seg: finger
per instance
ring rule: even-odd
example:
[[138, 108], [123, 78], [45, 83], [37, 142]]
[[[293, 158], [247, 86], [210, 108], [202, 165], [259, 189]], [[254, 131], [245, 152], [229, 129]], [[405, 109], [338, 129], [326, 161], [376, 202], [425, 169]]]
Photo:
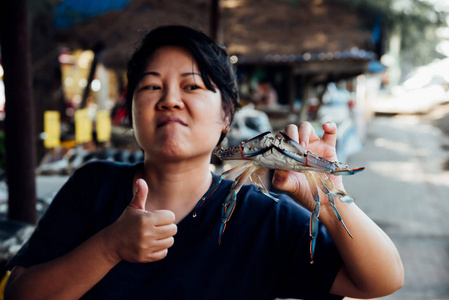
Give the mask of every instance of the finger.
[[291, 138], [297, 142], [298, 142], [299, 136], [298, 132], [298, 128], [297, 126], [293, 124], [290, 124], [285, 127], [284, 132]]
[[308, 122], [302, 122], [298, 125], [299, 143], [302, 147], [303, 147], [307, 149], [309, 144], [319, 140], [319, 138], [317, 134], [310, 123]]
[[273, 186], [277, 189], [282, 190], [286, 190], [288, 189], [290, 185], [289, 178], [289, 171], [283, 170], [275, 170], [272, 181]]
[[166, 247], [165, 249], [155, 252], [151, 253], [146, 261], [143, 262], [153, 262], [158, 261], [163, 259], [167, 256], [168, 252], [168, 250]]
[[156, 246], [155, 250], [158, 251], [170, 248], [171, 247], [174, 245], [174, 238], [172, 237], [168, 237], [164, 239], [161, 239], [155, 242], [157, 246]]
[[[275, 187], [279, 189], [285, 189], [289, 184], [289, 174], [290, 172], [285, 170], [281, 170], [277, 169], [279, 170], [275, 170], [272, 182]], [[288, 124], [284, 129], [285, 134], [295, 141], [298, 142], [299, 136], [298, 132], [298, 128], [296, 125], [292, 124]]]
[[168, 225], [159, 226], [156, 228], [157, 234], [157, 239], [159, 240], [169, 238], [175, 236], [177, 232], [177, 228], [176, 224], [172, 224]]
[[137, 188], [134, 196], [129, 206], [138, 209], [145, 210], [146, 201], [148, 193], [148, 186], [146, 182], [142, 179], [138, 179], [136, 183]]
[[153, 242], [151, 249], [151, 250], [148, 254], [147, 259], [143, 260], [147, 262], [148, 262], [160, 260], [166, 257], [168, 253], [168, 248], [172, 247], [174, 244], [174, 239], [175, 238], [171, 237], [169, 238], [158, 240]]
[[168, 210], [155, 210], [157, 211], [152, 211], [153, 224], [156, 226], [160, 226], [173, 224], [175, 221], [175, 215], [172, 211]]
[[304, 176], [303, 174], [297, 173], [291, 171], [281, 170], [276, 170], [273, 177], [272, 182], [273, 186], [277, 189], [285, 191], [293, 194], [298, 192], [298, 188], [300, 185], [300, 177]]
[[337, 135], [337, 127], [335, 123], [333, 122], [327, 122], [322, 125], [322, 126], [324, 133], [322, 139], [325, 143], [334, 147], [335, 147], [336, 143]]

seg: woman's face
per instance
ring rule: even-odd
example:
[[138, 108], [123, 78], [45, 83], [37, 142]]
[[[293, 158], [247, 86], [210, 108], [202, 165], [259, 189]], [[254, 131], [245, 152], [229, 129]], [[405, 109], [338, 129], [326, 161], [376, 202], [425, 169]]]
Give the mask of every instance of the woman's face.
[[221, 94], [217, 88], [215, 93], [207, 89], [202, 79], [197, 65], [190, 53], [182, 48], [170, 46], [158, 48], [151, 56], [134, 94], [132, 110], [134, 132], [138, 143], [145, 152], [145, 159], [156, 162], [167, 162], [198, 158], [209, 159], [211, 153], [215, 147], [223, 130], [226, 126], [225, 117], [223, 112]]

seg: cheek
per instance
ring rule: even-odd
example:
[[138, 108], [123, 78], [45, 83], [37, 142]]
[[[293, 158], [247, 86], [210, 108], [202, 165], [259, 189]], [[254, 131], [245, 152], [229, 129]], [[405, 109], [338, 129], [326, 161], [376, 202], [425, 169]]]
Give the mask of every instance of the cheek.
[[152, 116], [148, 114], [150, 113], [150, 111], [147, 106], [143, 105], [137, 101], [133, 101], [132, 110], [131, 108], [132, 114], [132, 122], [133, 128], [137, 128], [135, 127], [141, 125], [142, 122], [146, 120], [150, 120]]
[[209, 140], [211, 145], [214, 147], [216, 146], [220, 138], [222, 133], [226, 126], [226, 123], [224, 113], [221, 108], [221, 105], [218, 110], [219, 111], [212, 112], [211, 113], [210, 108], [207, 113], [208, 115], [207, 122], [204, 126], [204, 133], [205, 137]]

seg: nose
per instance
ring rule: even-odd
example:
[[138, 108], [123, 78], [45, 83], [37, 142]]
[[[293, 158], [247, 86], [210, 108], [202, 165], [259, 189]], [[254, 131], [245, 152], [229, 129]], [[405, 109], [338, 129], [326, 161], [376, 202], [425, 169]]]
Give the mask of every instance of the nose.
[[167, 89], [166, 91], [159, 100], [157, 104], [157, 109], [160, 110], [179, 110], [184, 108], [184, 103], [179, 92], [173, 89]]

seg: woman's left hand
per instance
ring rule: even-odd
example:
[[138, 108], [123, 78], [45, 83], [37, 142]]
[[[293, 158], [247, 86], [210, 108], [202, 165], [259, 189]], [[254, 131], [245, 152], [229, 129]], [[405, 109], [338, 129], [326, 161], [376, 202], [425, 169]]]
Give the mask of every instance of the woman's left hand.
[[[287, 125], [284, 132], [300, 144], [304, 148], [318, 155], [331, 161], [337, 160], [335, 145], [336, 147], [337, 125], [333, 122], [328, 122], [322, 125], [325, 134], [320, 139], [310, 123], [306, 122], [301, 122], [298, 126], [294, 125]], [[273, 179], [273, 185], [275, 188], [289, 192], [296, 201], [310, 210], [313, 210], [315, 204], [308, 184], [303, 173], [281, 170], [276, 170]], [[341, 176], [333, 176], [329, 176], [337, 188], [344, 190], [343, 187]]]
[[[331, 293], [338, 295], [344, 295], [359, 298], [373, 298], [387, 295], [395, 291], [403, 285], [403, 266], [399, 255], [394, 245], [385, 233], [353, 203], [349, 205], [341, 205], [339, 211], [354, 239], [349, 238], [347, 234], [332, 211], [328, 201], [323, 192], [319, 191], [321, 199], [320, 219], [331, 235], [345, 264], [338, 274], [331, 289]], [[335, 147], [337, 129], [335, 123], [329, 122], [322, 125], [324, 132], [323, 137], [319, 138], [310, 123], [302, 122], [298, 126], [288, 125], [284, 131], [303, 147], [326, 159], [333, 161], [337, 160]], [[297, 202], [312, 211], [315, 205], [309, 186], [304, 174], [290, 171], [276, 170], [273, 180], [274, 187], [289, 192]], [[338, 189], [344, 190], [341, 177], [328, 175]]]

